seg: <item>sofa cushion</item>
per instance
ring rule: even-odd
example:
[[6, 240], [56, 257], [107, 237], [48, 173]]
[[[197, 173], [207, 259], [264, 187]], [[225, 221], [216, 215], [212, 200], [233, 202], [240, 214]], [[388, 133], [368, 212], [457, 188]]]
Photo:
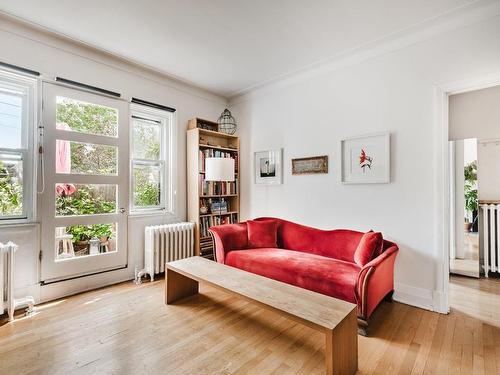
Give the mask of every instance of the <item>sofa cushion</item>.
[[383, 243], [383, 239], [381, 233], [377, 232], [369, 231], [363, 235], [358, 245], [354, 254], [354, 259], [355, 263], [362, 267], [369, 262], [376, 256], [380, 250]]
[[256, 249], [236, 250], [228, 252], [226, 258], [226, 264], [253, 273], [340, 299], [355, 303], [355, 288], [357, 277], [360, 267], [354, 263], [347, 262], [318, 255], [297, 251], [274, 248], [260, 248]]
[[248, 248], [277, 248], [277, 222], [274, 220], [265, 220], [259, 221], [247, 220], [248, 242]]

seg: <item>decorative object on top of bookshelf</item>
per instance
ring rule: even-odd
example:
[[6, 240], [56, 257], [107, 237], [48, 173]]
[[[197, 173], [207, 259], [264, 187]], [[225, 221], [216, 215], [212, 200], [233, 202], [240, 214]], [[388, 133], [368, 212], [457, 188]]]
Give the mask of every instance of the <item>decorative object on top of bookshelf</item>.
[[188, 125], [188, 129], [192, 129], [197, 128], [211, 131], [218, 132], [219, 130], [219, 124], [216, 122], [211, 121], [198, 118], [193, 119], [189, 120]]
[[298, 158], [292, 159], [292, 175], [313, 174], [317, 174], [328, 173], [328, 156], [323, 156], [310, 157], [302, 158]]
[[219, 125], [218, 130], [223, 133], [231, 135], [235, 134], [237, 126], [234, 118], [231, 113], [228, 109], [225, 109], [220, 116], [217, 121]]
[[341, 183], [390, 183], [390, 133], [384, 132], [362, 136], [352, 137], [341, 140], [340, 144], [342, 161], [341, 164]]
[[255, 152], [254, 164], [255, 170], [255, 184], [275, 185], [282, 184], [282, 149], [277, 150], [271, 150], [267, 151]]

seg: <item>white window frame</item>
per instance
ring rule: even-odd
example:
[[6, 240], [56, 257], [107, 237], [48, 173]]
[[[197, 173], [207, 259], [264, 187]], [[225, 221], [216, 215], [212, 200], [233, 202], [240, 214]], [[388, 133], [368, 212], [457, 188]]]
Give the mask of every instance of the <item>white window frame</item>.
[[[173, 190], [172, 167], [172, 141], [173, 137], [172, 133], [174, 117], [172, 113], [167, 111], [161, 110], [146, 106], [132, 103], [130, 107], [130, 188], [129, 201], [130, 211], [131, 215], [138, 214], [165, 213], [173, 213], [173, 203], [172, 194]], [[134, 166], [138, 165], [149, 166], [158, 166], [160, 169], [160, 204], [156, 206], [152, 206], [142, 207], [134, 205]], [[159, 123], [161, 128], [160, 133], [160, 159], [156, 161], [145, 159], [137, 159], [133, 158], [134, 148], [134, 116]]]
[[35, 185], [35, 168], [37, 157], [34, 151], [35, 134], [37, 119], [36, 102], [37, 104], [37, 79], [5, 70], [0, 70], [0, 90], [20, 92], [23, 99], [22, 143], [20, 148], [4, 148], [0, 147], [0, 153], [20, 156], [22, 160], [23, 172], [23, 209], [21, 215], [0, 216], [0, 226], [6, 224], [13, 224], [31, 222], [35, 216], [35, 196], [36, 192]]

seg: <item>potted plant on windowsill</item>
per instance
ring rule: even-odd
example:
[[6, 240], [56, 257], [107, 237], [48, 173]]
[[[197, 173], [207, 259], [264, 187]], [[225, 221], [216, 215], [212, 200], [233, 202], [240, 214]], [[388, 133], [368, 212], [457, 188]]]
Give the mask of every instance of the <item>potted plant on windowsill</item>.
[[110, 224], [97, 224], [92, 226], [94, 236], [98, 238], [99, 238], [100, 242], [103, 243], [107, 242], [109, 238], [112, 235], [111, 226]]

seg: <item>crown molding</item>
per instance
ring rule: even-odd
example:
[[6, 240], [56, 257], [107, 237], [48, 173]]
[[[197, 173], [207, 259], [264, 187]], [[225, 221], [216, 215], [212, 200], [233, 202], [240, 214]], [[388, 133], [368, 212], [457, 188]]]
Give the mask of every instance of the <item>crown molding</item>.
[[500, 15], [500, 1], [478, 1], [455, 10], [422, 22], [414, 26], [399, 31], [330, 58], [313, 64], [293, 72], [282, 75], [233, 93], [228, 96], [230, 106], [243, 102], [256, 95], [260, 95], [278, 88], [282, 88], [291, 84], [346, 67], [380, 56], [400, 50], [420, 42], [431, 39], [441, 34], [477, 23]]
[[[97, 63], [102, 64], [162, 85], [181, 92], [196, 96], [225, 105], [227, 104], [227, 98], [188, 81], [146, 65], [68, 36], [57, 32], [37, 24], [12, 15], [0, 10], [0, 30], [4, 32], [42, 44], [80, 57]], [[57, 75], [56, 72], [42, 72], [51, 75]], [[4, 62], [16, 64], [13, 60]], [[36, 67], [32, 67], [37, 71]]]

